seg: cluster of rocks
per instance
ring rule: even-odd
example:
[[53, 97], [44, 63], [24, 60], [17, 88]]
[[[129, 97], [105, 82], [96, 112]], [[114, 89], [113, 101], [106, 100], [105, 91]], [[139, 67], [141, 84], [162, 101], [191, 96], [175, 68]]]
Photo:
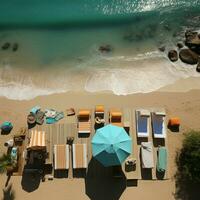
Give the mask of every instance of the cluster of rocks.
[[1, 47], [2, 50], [7, 50], [11, 48], [13, 49], [11, 50], [15, 52], [16, 51], [17, 51], [19, 46], [18, 43], [14, 43], [13, 46], [11, 43], [7, 42], [5, 42]]
[[[183, 43], [179, 43], [177, 44], [178, 50], [171, 50], [168, 52], [168, 56], [171, 61], [174, 62], [176, 62], [179, 57], [181, 61], [187, 64], [194, 65], [198, 64], [197, 65], [196, 70], [198, 72], [200, 72], [200, 35], [198, 32], [194, 32], [189, 30], [185, 32], [185, 40], [183, 45]], [[165, 50], [160, 48], [161, 52], [162, 51]]]

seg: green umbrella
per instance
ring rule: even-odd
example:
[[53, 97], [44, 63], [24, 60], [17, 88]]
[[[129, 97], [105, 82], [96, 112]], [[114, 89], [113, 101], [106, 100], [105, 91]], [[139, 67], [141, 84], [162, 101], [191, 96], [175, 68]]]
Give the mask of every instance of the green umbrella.
[[124, 128], [116, 126], [110, 124], [106, 126], [98, 129], [92, 139], [92, 147], [93, 157], [96, 159], [106, 167], [111, 166], [121, 165], [122, 162], [131, 154], [132, 150], [132, 139], [128, 135], [124, 129]]

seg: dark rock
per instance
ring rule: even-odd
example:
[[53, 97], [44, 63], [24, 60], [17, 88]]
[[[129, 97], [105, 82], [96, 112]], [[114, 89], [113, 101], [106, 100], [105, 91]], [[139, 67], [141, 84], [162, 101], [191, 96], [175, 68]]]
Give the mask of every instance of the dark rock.
[[199, 58], [197, 54], [189, 49], [182, 49], [179, 54], [179, 56], [182, 61], [182, 62], [193, 65], [193, 64], [197, 64]]
[[190, 49], [198, 54], [200, 54], [200, 38], [198, 32], [186, 31], [185, 36], [185, 41], [186, 47], [187, 45], [189, 49], [190, 47]]
[[200, 59], [196, 68], [196, 71], [199, 72], [200, 72]]
[[166, 51], [165, 50], [165, 46], [160, 46], [158, 49], [162, 52]]
[[171, 61], [174, 62], [178, 60], [178, 54], [176, 50], [171, 50], [168, 52], [168, 56]]
[[12, 50], [14, 51], [14, 52], [18, 50], [18, 45], [19, 44], [15, 43], [14, 42]]
[[112, 51], [112, 49], [110, 45], [103, 45], [99, 47], [99, 51], [104, 52], [108, 52]]
[[180, 49], [184, 47], [184, 45], [180, 42], [178, 42], [177, 45], [178, 48]]
[[5, 42], [1, 48], [4, 50], [8, 49], [10, 46], [10, 44], [11, 43], [7, 42], [6, 43]]

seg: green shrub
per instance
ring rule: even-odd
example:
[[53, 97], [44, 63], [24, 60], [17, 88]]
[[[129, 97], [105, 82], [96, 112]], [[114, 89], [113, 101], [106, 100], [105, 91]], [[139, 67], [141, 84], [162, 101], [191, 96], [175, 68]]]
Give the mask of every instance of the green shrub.
[[185, 138], [183, 142], [183, 146], [180, 153], [177, 157], [177, 165], [179, 173], [180, 174], [183, 181], [187, 181], [195, 183], [200, 183], [200, 132], [196, 131], [191, 131], [186, 134], [185, 133]]

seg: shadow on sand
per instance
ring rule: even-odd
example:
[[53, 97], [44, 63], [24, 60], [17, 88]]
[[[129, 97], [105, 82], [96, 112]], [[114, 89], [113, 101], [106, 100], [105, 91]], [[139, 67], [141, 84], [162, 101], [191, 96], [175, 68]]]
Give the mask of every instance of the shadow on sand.
[[41, 178], [41, 174], [37, 172], [39, 171], [28, 172], [24, 170], [22, 175], [21, 186], [22, 184], [22, 189], [28, 192], [32, 192], [38, 188], [40, 184]]
[[12, 184], [9, 185], [9, 186], [4, 189], [3, 190], [3, 196], [2, 200], [14, 200], [15, 198], [15, 193], [13, 189], [12, 188]]
[[86, 175], [85, 182], [86, 193], [91, 200], [118, 200], [124, 191], [126, 187], [126, 181], [125, 177], [123, 173], [119, 174], [121, 176], [113, 176], [113, 168], [111, 167], [107, 167], [107, 168], [103, 166], [97, 161], [95, 159], [91, 159], [91, 160], [88, 166], [88, 170]]

